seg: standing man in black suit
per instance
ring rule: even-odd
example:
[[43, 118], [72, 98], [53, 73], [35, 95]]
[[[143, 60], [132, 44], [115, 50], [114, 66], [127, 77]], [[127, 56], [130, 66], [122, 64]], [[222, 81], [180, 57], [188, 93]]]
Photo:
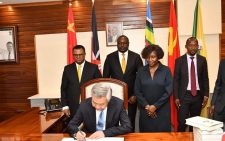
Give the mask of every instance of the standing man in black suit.
[[[71, 136], [75, 136], [77, 140], [85, 140], [86, 134], [86, 133], [90, 133], [92, 134], [88, 137], [91, 139], [98, 139], [104, 137], [109, 137], [127, 133], [131, 132], [132, 128], [129, 118], [123, 104], [122, 100], [116, 97], [112, 96], [112, 89], [108, 86], [107, 86], [102, 83], [97, 83], [92, 87], [91, 94], [92, 97], [87, 99], [81, 103], [77, 112], [71, 121], [69, 122], [68, 127], [68, 132], [69, 132]], [[83, 127], [84, 127], [82, 132], [79, 128], [79, 125], [83, 122]]]
[[[185, 46], [187, 50], [186, 54], [176, 59], [175, 65], [174, 76], [174, 96], [176, 105], [178, 109], [178, 131], [183, 132], [184, 132], [186, 127], [185, 123], [185, 119], [189, 117], [198, 116], [200, 115], [202, 107], [206, 105], [208, 99], [209, 93], [209, 84], [208, 71], [206, 58], [197, 54], [198, 49], [199, 45], [197, 40], [195, 37], [191, 37], [187, 39], [186, 44]], [[190, 128], [190, 131], [192, 131], [192, 128]]]
[[225, 66], [225, 59], [221, 60], [219, 67], [217, 79], [215, 84], [213, 96], [211, 101], [211, 105], [210, 112], [213, 116], [213, 119], [224, 122], [225, 124], [225, 101], [224, 103], [225, 97]]
[[90, 80], [101, 77], [101, 74], [99, 70], [97, 65], [91, 64], [90, 62], [86, 61], [85, 62], [85, 57], [86, 53], [85, 52], [85, 48], [81, 45], [76, 45], [73, 49], [73, 54], [75, 61], [75, 62], [66, 66], [65, 66], [62, 78], [61, 89], [61, 102], [63, 107], [63, 111], [66, 116], [69, 117], [73, 117], [75, 114], [79, 105], [80, 101], [80, 96], [81, 92], [80, 88], [82, 84]]
[[140, 55], [129, 50], [128, 51], [129, 43], [129, 39], [125, 35], [121, 35], [117, 40], [117, 45], [118, 51], [116, 51], [108, 55], [106, 59], [104, 64], [103, 77], [106, 78], [112, 78], [120, 80], [128, 84], [128, 103], [129, 101], [128, 110], [128, 114], [132, 124], [134, 131], [135, 125], [135, 120], [136, 112], [137, 108], [136, 97], [134, 94], [134, 85], [136, 77], [136, 74], [139, 68], [141, 68], [143, 65]]

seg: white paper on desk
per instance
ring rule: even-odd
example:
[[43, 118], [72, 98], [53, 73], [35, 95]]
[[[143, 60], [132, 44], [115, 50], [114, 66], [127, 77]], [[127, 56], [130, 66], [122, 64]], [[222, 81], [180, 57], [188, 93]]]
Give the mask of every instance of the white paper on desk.
[[194, 117], [193, 117], [186, 119], [186, 124], [191, 126], [200, 128], [201, 130], [212, 131], [223, 127], [223, 122], [218, 121], [210, 119], [205, 118], [198, 116]]
[[64, 138], [60, 141], [76, 141], [72, 138]]
[[[86, 138], [86, 141], [124, 141], [124, 138], [122, 137], [107, 137], [103, 138], [97, 139], [92, 139]], [[62, 141], [76, 141], [78, 140], [74, 140], [73, 138], [63, 138]]]

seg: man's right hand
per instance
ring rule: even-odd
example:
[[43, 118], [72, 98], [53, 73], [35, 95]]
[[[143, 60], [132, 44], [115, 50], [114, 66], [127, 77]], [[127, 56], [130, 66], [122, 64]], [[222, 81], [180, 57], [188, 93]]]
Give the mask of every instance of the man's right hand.
[[64, 109], [63, 112], [67, 117], [70, 117], [70, 110], [68, 109]]
[[212, 106], [211, 106], [209, 111], [211, 116], [213, 116], [214, 110], [215, 108], [213, 104]]
[[180, 108], [181, 104], [180, 105], [180, 101], [181, 100], [177, 99], [176, 98], [175, 103], [178, 109]]
[[76, 139], [79, 141], [85, 141], [86, 139], [86, 133], [82, 131], [78, 131], [76, 134]]

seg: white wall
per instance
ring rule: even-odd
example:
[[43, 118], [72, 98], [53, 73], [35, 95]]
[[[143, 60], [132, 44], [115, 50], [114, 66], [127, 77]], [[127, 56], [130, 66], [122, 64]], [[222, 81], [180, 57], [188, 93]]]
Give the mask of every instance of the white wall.
[[[205, 34], [218, 34], [222, 32], [222, 28], [221, 23], [222, 25], [221, 16], [221, 0], [200, 0], [202, 17], [203, 26], [203, 30]], [[184, 35], [191, 35], [192, 33], [193, 23], [194, 17], [194, 13], [196, 2], [198, 0], [177, 0], [177, 5], [178, 9], [176, 10], [178, 11], [177, 13], [179, 29], [179, 34]]]
[[[53, 34], [37, 35], [35, 36], [36, 48], [37, 67], [38, 77], [38, 82], [39, 86], [38, 91], [41, 94], [45, 94], [49, 93], [57, 95], [57, 98], [60, 94], [60, 87], [63, 68], [66, 64], [67, 53], [66, 55], [67, 44], [66, 33], [61, 34]], [[219, 48], [220, 44], [219, 35], [221, 32], [221, 0], [203, 0], [201, 5], [202, 9], [203, 24], [208, 55], [208, 64], [210, 83], [210, 92], [212, 92], [214, 86], [218, 68], [219, 60]], [[186, 51], [184, 46], [187, 38], [191, 36], [192, 32], [194, 11], [196, 0], [178, 0], [178, 17], [179, 35], [181, 55]], [[124, 30], [124, 34], [129, 37], [130, 43], [130, 50], [140, 53], [144, 46], [144, 29], [136, 29], [134, 30]], [[167, 48], [168, 28], [154, 28], [156, 44], [159, 44], [163, 49], [165, 53], [162, 63], [167, 64]], [[101, 60], [102, 66], [103, 66], [106, 55], [118, 49], [116, 46], [106, 47], [106, 35], [105, 31], [99, 31], [98, 33], [100, 49]], [[86, 60], [90, 61], [91, 57], [90, 53], [91, 51], [91, 32], [77, 32], [77, 38], [78, 44], [84, 45], [86, 49]]]

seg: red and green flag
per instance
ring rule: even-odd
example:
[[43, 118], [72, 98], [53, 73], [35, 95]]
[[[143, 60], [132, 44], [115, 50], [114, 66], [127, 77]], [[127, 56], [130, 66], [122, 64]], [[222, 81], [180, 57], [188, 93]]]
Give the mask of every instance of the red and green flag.
[[[170, 69], [172, 73], [172, 75], [174, 75], [174, 71], [175, 61], [180, 55], [179, 40], [178, 35], [178, 31], [177, 24], [176, 15], [174, 7], [173, 0], [171, 0], [170, 9], [170, 17], [169, 28], [168, 45], [168, 66]], [[174, 131], [177, 131], [178, 125], [177, 113], [177, 109], [175, 104], [173, 95], [171, 95], [170, 98], [171, 116], [171, 123], [174, 129]]]

